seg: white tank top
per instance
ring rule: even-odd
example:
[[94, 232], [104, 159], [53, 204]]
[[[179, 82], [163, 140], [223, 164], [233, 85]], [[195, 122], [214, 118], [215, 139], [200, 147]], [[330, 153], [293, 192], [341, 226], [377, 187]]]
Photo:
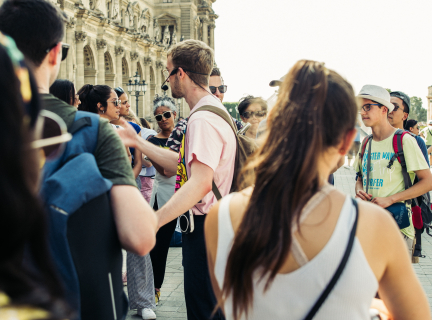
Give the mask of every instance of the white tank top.
[[[307, 258], [297, 241], [293, 241], [292, 249], [294, 257], [301, 267], [293, 272], [286, 274], [278, 274], [266, 292], [263, 292], [265, 281], [258, 282], [254, 276], [254, 286], [253, 307], [248, 313], [248, 320], [261, 319], [284, 319], [300, 320], [304, 319], [327, 285], [338, 267], [346, 248], [355, 218], [355, 208], [350, 197], [347, 196], [339, 216], [336, 226], [330, 239], [324, 247], [310, 262]], [[366, 259], [360, 243], [356, 237], [347, 265], [334, 288], [314, 318], [314, 320], [370, 320], [369, 309], [378, 289], [378, 282]], [[233, 194], [229, 194], [221, 202], [218, 214], [218, 243], [215, 267], [215, 274], [219, 287], [222, 288], [228, 256], [231, 250], [234, 238], [234, 232], [230, 217], [229, 204]], [[309, 201], [302, 213], [301, 220], [317, 205], [327, 193], [324, 189]], [[224, 304], [226, 320], [233, 319], [232, 312], [232, 300], [230, 295]], [[242, 319], [246, 319], [243, 313]]]

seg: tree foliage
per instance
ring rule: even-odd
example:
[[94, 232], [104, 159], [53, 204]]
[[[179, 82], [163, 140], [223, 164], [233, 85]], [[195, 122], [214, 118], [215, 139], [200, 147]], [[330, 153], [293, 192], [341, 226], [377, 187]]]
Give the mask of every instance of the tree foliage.
[[228, 111], [232, 117], [238, 120], [240, 119], [239, 115], [236, 108], [238, 106], [238, 102], [223, 102], [223, 104]]
[[427, 111], [422, 105], [422, 99], [418, 97], [414, 96], [410, 98], [411, 105], [409, 119], [414, 119], [418, 121], [425, 122], [427, 121]]

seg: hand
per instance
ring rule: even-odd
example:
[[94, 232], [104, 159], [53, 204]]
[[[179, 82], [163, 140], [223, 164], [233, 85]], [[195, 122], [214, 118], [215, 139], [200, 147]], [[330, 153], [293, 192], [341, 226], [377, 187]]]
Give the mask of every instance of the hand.
[[134, 128], [128, 123], [123, 119], [120, 119], [121, 126], [125, 129], [123, 130], [117, 130], [117, 132], [121, 139], [123, 143], [126, 147], [130, 147], [135, 148], [137, 147], [138, 137], [138, 136]]
[[356, 195], [355, 198], [359, 198], [365, 201], [370, 201], [372, 200], [372, 196], [371, 194], [367, 194], [365, 191], [361, 190], [359, 190]]
[[393, 204], [395, 202], [390, 198], [392, 197], [376, 197], [370, 202], [374, 203], [383, 208], [386, 208]]

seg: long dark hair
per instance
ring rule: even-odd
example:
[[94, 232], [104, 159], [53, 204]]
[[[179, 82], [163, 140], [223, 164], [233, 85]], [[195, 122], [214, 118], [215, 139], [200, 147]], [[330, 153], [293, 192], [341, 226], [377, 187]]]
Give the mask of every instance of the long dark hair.
[[255, 186], [242, 221], [237, 231], [232, 249], [229, 255], [219, 305], [223, 305], [225, 299], [231, 294], [233, 301], [233, 315], [236, 320], [252, 306], [253, 296], [253, 280], [256, 271], [262, 268], [259, 277], [266, 282], [265, 290], [267, 290], [289, 255], [291, 242], [291, 233], [293, 221], [298, 221], [302, 209], [311, 197], [318, 191], [319, 185], [318, 161], [317, 156], [331, 146], [336, 146], [348, 131], [354, 128], [356, 119], [357, 109], [354, 93], [350, 84], [334, 71], [329, 70], [320, 62], [303, 60], [296, 63], [287, 75], [281, 87], [277, 102], [270, 114], [268, 120], [269, 131], [265, 141], [255, 155], [244, 168], [244, 172], [256, 172], [252, 177]]
[[404, 129], [409, 131], [410, 128], [415, 126], [418, 122], [419, 121], [412, 119], [408, 119], [410, 120], [407, 120], [404, 126]]
[[36, 83], [30, 73], [30, 82], [32, 94], [32, 99], [24, 109], [20, 88], [20, 83], [15, 74], [14, 68], [10, 59], [4, 48], [0, 45], [0, 87], [3, 93], [0, 105], [2, 112], [0, 119], [0, 149], [2, 153], [0, 160], [0, 192], [4, 195], [1, 206], [0, 217], [0, 291], [6, 293], [14, 306], [31, 306], [41, 308], [50, 312], [49, 319], [64, 319], [70, 316], [63, 298], [62, 286], [57, 277], [48, 248], [47, 235], [47, 217], [37, 197], [37, 182], [39, 167], [37, 152], [29, 149], [32, 133], [32, 126], [35, 122], [40, 107]]
[[106, 110], [107, 105], [107, 101], [110, 97], [111, 92], [112, 88], [106, 85], [95, 85], [87, 84], [78, 90], [78, 93], [81, 103], [78, 108], [78, 110], [86, 111], [99, 114], [99, 110], [97, 106], [99, 102]]
[[59, 99], [66, 102], [68, 104], [73, 106], [75, 101], [75, 88], [73, 82], [70, 81], [66, 79], [57, 79], [51, 86], [49, 90], [50, 93]]

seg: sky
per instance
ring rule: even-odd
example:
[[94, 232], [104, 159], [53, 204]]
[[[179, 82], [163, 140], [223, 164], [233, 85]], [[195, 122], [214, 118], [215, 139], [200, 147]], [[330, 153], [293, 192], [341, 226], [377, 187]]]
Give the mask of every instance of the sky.
[[399, 0], [281, 0], [217, 0], [212, 6], [219, 17], [216, 21], [215, 38], [215, 57], [228, 89], [223, 102], [235, 102], [247, 94], [268, 98], [275, 92], [275, 88], [269, 87], [269, 81], [283, 77], [299, 59], [309, 59], [325, 62], [326, 66], [342, 75], [353, 85], [356, 95], [364, 84], [372, 84], [404, 92], [410, 96], [417, 96], [423, 99], [423, 108], [427, 106], [426, 97], [428, 93], [428, 86], [432, 86], [432, 0], [403, 1]]

